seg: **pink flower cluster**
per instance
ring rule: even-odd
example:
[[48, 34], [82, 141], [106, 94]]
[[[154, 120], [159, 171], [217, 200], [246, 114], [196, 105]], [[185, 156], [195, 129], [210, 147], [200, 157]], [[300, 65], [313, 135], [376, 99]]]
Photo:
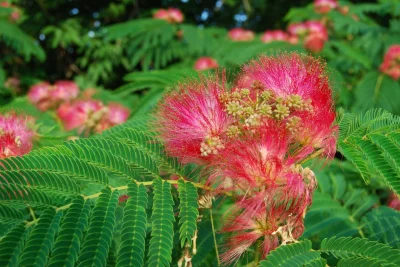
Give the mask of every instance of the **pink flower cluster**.
[[0, 2], [0, 7], [7, 8], [11, 8], [12, 10], [10, 14], [9, 19], [11, 22], [15, 22], [19, 20], [21, 16], [21, 12], [19, 8], [16, 6], [11, 4], [11, 3], [4, 1], [2, 2]]
[[400, 45], [392, 45], [385, 54], [383, 62], [380, 67], [381, 72], [386, 74], [395, 80], [398, 80], [400, 77]]
[[195, 69], [199, 71], [204, 70], [218, 68], [218, 64], [216, 60], [210, 57], [201, 57], [195, 62], [194, 67]]
[[325, 14], [329, 13], [332, 9], [334, 9], [338, 8], [338, 4], [337, 0], [314, 0], [314, 9], [316, 13], [321, 14]]
[[250, 41], [254, 39], [255, 35], [253, 31], [244, 29], [242, 28], [232, 28], [228, 33], [229, 38], [234, 41]]
[[232, 86], [227, 84], [224, 72], [211, 78], [202, 77], [201, 81], [190, 81], [179, 85], [175, 90], [168, 93], [159, 105], [156, 115], [157, 120], [156, 127], [169, 155], [176, 157], [183, 163], [192, 162], [207, 166], [209, 175], [208, 182], [218, 190], [235, 192], [237, 201], [222, 231], [233, 233], [221, 257], [224, 263], [230, 264], [258, 240], [263, 239], [262, 252], [264, 256], [281, 244], [295, 241], [302, 233], [304, 228], [303, 220], [307, 207], [311, 204], [312, 196], [316, 186], [315, 176], [311, 169], [302, 166], [303, 161], [319, 156], [329, 158], [335, 156], [337, 127], [333, 125], [335, 118], [331, 89], [325, 70], [325, 65], [312, 57], [293, 53], [274, 56], [263, 56], [243, 66], [242, 71]]
[[389, 195], [389, 196], [387, 204], [387, 206], [396, 210], [400, 211], [400, 200], [398, 196], [393, 192]]
[[79, 88], [74, 82], [70, 81], [57, 81], [53, 86], [47, 82], [41, 82], [32, 86], [28, 93], [28, 97], [29, 101], [42, 111], [45, 111], [49, 109], [58, 107], [62, 103], [74, 99], [78, 96], [79, 92]]
[[276, 41], [281, 41], [288, 42], [292, 44], [297, 44], [298, 42], [298, 38], [296, 35], [292, 35], [288, 33], [281, 30], [268, 30], [264, 32], [265, 33], [261, 36], [261, 40], [265, 43], [270, 43]]
[[33, 118], [15, 114], [16, 113], [9, 113], [4, 115], [0, 115], [0, 159], [13, 156], [19, 156], [28, 153], [32, 148], [34, 133], [30, 126], [33, 126], [34, 122]]
[[303, 40], [305, 48], [310, 51], [316, 53], [320, 52], [323, 48], [325, 43], [328, 39], [328, 32], [325, 26], [321, 22], [317, 21], [308, 21], [301, 23], [296, 23], [289, 25], [288, 30], [290, 34], [294, 35]]
[[58, 108], [57, 113], [58, 118], [61, 120], [66, 130], [70, 130], [77, 129], [79, 134], [83, 133], [87, 135], [92, 132], [99, 133], [106, 129], [125, 122], [128, 118], [130, 113], [128, 109], [116, 103], [111, 103], [106, 106], [102, 102], [95, 100], [90, 99], [86, 100], [78, 100], [71, 102], [65, 102]]
[[182, 23], [184, 19], [184, 15], [183, 14], [179, 9], [173, 8], [169, 8], [167, 9], [159, 9], [153, 14], [153, 18], [158, 19], [165, 20], [170, 23]]

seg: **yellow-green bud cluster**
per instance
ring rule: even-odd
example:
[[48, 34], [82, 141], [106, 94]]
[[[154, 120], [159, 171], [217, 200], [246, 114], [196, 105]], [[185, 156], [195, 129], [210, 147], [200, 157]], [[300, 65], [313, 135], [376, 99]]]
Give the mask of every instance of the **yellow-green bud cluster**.
[[246, 88], [240, 89], [236, 89], [232, 92], [223, 94], [220, 99], [221, 103], [223, 103], [225, 107], [225, 111], [230, 115], [234, 117], [235, 121], [234, 125], [229, 128], [226, 135], [231, 138], [237, 136], [243, 131], [251, 130], [250, 128], [260, 126], [265, 119], [274, 119], [278, 121], [284, 121], [287, 129], [294, 134], [301, 128], [301, 117], [293, 116], [293, 112], [298, 111], [303, 111], [312, 112], [313, 110], [310, 99], [303, 99], [300, 95], [292, 94], [285, 97], [280, 96], [276, 96], [272, 90], [267, 90], [260, 81], [254, 81], [251, 87], [252, 91]]
[[215, 136], [211, 137], [206, 137], [206, 139], [201, 143], [200, 150], [202, 156], [217, 155], [219, 150], [224, 149], [225, 146], [223, 144], [221, 140], [218, 136]]

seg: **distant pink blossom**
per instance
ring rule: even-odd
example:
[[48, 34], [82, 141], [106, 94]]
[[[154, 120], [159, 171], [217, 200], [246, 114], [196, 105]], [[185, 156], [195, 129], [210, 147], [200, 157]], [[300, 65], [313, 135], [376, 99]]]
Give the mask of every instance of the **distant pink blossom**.
[[216, 68], [218, 68], [218, 64], [216, 60], [210, 57], [201, 57], [195, 62], [194, 67], [195, 69], [199, 71], [204, 70]]
[[338, 6], [337, 0], [314, 0], [314, 8], [316, 13], [323, 14], [329, 13], [332, 9], [336, 9]]
[[295, 23], [288, 26], [288, 32], [298, 37], [299, 38], [303, 39], [304, 45], [305, 48], [310, 51], [316, 53], [320, 52], [324, 48], [325, 43], [328, 39], [328, 32], [325, 26], [321, 22], [317, 21], [307, 21], [302, 23]]
[[394, 193], [392, 192], [389, 196], [387, 204], [387, 206], [396, 210], [400, 211], [400, 200], [398, 196]]
[[392, 79], [397, 80], [400, 78], [400, 45], [395, 44], [397, 45], [392, 45], [387, 51], [384, 57], [384, 59], [380, 67], [381, 72], [386, 74], [392, 78]]
[[39, 109], [43, 111], [49, 109], [58, 107], [62, 103], [74, 99], [78, 96], [79, 92], [79, 88], [74, 82], [70, 81], [58, 81], [53, 85], [51, 85], [47, 82], [41, 82], [36, 84], [31, 87], [28, 93], [28, 97], [29, 101], [33, 104]]
[[281, 30], [267, 30], [269, 31], [265, 31], [263, 35], [261, 36], [261, 40], [265, 43], [269, 43], [275, 41], [288, 41], [289, 37], [289, 34]]
[[66, 81], [62, 80], [63, 81], [57, 81], [54, 85], [53, 89], [50, 91], [50, 95], [53, 101], [68, 101], [74, 99], [78, 96], [79, 92], [79, 88], [78, 87], [74, 82], [70, 81]]
[[48, 82], [41, 82], [36, 84], [31, 87], [28, 93], [28, 97], [29, 101], [41, 110], [44, 111], [51, 107], [53, 105], [50, 94], [51, 86]]
[[18, 115], [14, 113], [10, 113], [8, 114], [0, 115], [0, 159], [9, 157], [14, 156], [18, 156], [23, 155], [27, 153], [32, 149], [33, 143], [34, 131], [30, 128], [34, 122], [33, 118], [22, 115]]
[[5, 1], [6, 2], [0, 2], [0, 7], [9, 8], [13, 9], [12, 10], [10, 14], [9, 19], [11, 22], [15, 22], [19, 20], [21, 16], [21, 10], [16, 6], [10, 3]]
[[229, 38], [234, 41], [250, 41], [254, 39], [255, 35], [252, 31], [241, 28], [233, 28], [235, 29], [231, 29], [228, 34]]
[[20, 79], [16, 77], [10, 77], [5, 81], [4, 86], [5, 87], [11, 90], [15, 93], [19, 93], [21, 91], [20, 84]]
[[184, 15], [183, 14], [179, 9], [173, 8], [169, 8], [167, 9], [159, 9], [153, 14], [153, 18], [165, 20], [169, 22], [170, 23], [182, 23], [184, 19]]
[[106, 107], [102, 102], [95, 100], [78, 100], [73, 102], [66, 102], [59, 107], [57, 111], [57, 115], [62, 122], [66, 130], [77, 129], [78, 133], [87, 135], [91, 132], [99, 133], [111, 127], [122, 123], [126, 121], [129, 115], [129, 110], [121, 105], [113, 103]]

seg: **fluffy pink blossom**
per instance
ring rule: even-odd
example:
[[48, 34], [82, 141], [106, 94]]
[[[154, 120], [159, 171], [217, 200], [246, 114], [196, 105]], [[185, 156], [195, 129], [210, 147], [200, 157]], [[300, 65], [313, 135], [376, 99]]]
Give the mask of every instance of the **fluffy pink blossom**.
[[194, 67], [195, 69], [199, 71], [204, 70], [216, 68], [218, 68], [218, 64], [216, 60], [210, 57], [201, 57], [195, 62]]
[[231, 29], [228, 33], [229, 38], [234, 41], [249, 41], [253, 40], [255, 35], [253, 31], [242, 29], [244, 28], [233, 28], [235, 29]]
[[50, 95], [51, 85], [47, 82], [40, 82], [40, 83], [33, 85], [30, 89], [27, 95], [30, 102], [36, 106], [41, 110], [44, 111], [48, 109], [52, 104]]
[[75, 83], [71, 81], [58, 81], [53, 85], [51, 85], [47, 82], [41, 82], [36, 84], [31, 87], [28, 93], [28, 97], [29, 101], [33, 104], [39, 109], [43, 111], [51, 108], [55, 108], [65, 101], [69, 101], [76, 98], [79, 93], [79, 89]]
[[269, 43], [275, 41], [288, 41], [289, 39], [289, 34], [281, 30], [267, 30], [269, 31], [265, 31], [263, 35], [261, 36], [261, 40], [265, 43]]
[[184, 15], [183, 14], [179, 9], [175, 8], [169, 8], [168, 10], [170, 18], [170, 20], [174, 23], [182, 23], [184, 19]]
[[301, 36], [306, 34], [308, 30], [307, 26], [303, 23], [293, 23], [288, 26], [288, 32], [293, 35]]
[[113, 126], [120, 124], [126, 121], [129, 115], [129, 110], [121, 105], [114, 103], [109, 104], [109, 106], [105, 106], [102, 102], [94, 100], [79, 100], [74, 102], [66, 102], [59, 107], [57, 111], [57, 115], [62, 122], [66, 130], [78, 129], [78, 133], [83, 133], [87, 135], [92, 131], [98, 133]]
[[381, 72], [386, 74], [395, 80], [398, 80], [400, 77], [400, 45], [392, 45], [385, 54], [383, 62], [380, 67]]
[[299, 124], [295, 127], [299, 130], [294, 135], [303, 146], [317, 149], [323, 148], [328, 156], [333, 156], [335, 151], [335, 144], [337, 128], [332, 126], [335, 119], [335, 112], [333, 107], [332, 90], [329, 84], [328, 77], [325, 72], [325, 65], [311, 56], [306, 56], [292, 53], [294, 54], [284, 54], [277, 56], [261, 56], [258, 60], [254, 60], [243, 67], [243, 75], [238, 81], [236, 86], [240, 88], [247, 87], [250, 81], [259, 81], [263, 88], [270, 90], [283, 100], [283, 105], [293, 105], [290, 102], [299, 97], [298, 101], [309, 106], [305, 109], [295, 111], [282, 120], [282, 123], [288, 123], [291, 115], [299, 118]]
[[157, 123], [156, 127], [162, 140], [165, 142], [166, 149], [169, 154], [178, 158], [184, 163], [193, 162], [204, 163], [217, 154], [224, 148], [224, 134], [230, 122], [228, 115], [224, 110], [224, 106], [219, 100], [221, 95], [225, 89], [225, 77], [223, 76], [220, 82], [219, 78], [207, 79], [203, 77], [201, 82], [197, 82], [193, 81], [179, 85], [176, 89], [168, 93], [160, 104], [156, 115], [157, 119]]
[[167, 10], [165, 9], [159, 9], [153, 14], [153, 18], [165, 20], [169, 22], [170, 23], [182, 23], [184, 19], [184, 15], [183, 14], [179, 9], [173, 8], [168, 8]]
[[68, 101], [74, 99], [78, 96], [79, 92], [79, 88], [78, 87], [74, 82], [70, 81], [66, 81], [62, 80], [63, 81], [57, 81], [54, 85], [53, 89], [50, 91], [50, 95], [53, 101]]
[[10, 114], [0, 115], [0, 159], [8, 157], [15, 156], [23, 155], [29, 152], [32, 148], [33, 142], [34, 132], [29, 125], [34, 123], [32, 118], [21, 115], [17, 115], [13, 113], [8, 113]]
[[337, 0], [314, 0], [314, 8], [316, 13], [323, 14], [329, 13], [332, 9], [336, 9], [338, 6]]
[[320, 52], [323, 48], [325, 43], [328, 39], [328, 32], [325, 26], [321, 22], [317, 21], [307, 21], [303, 23], [297, 23], [289, 25], [288, 32], [301, 38], [304, 40], [304, 47], [308, 50], [312, 52], [316, 53]]

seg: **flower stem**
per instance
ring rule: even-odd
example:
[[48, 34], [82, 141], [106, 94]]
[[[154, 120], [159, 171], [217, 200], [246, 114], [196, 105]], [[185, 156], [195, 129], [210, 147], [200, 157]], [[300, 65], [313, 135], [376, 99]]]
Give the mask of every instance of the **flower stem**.
[[212, 208], [209, 209], [210, 213], [210, 217], [212, 229], [213, 236], [215, 249], [216, 256], [218, 264], [219, 267], [220, 265], [220, 260], [219, 256], [218, 247], [216, 239], [215, 229], [214, 225], [213, 218]]

